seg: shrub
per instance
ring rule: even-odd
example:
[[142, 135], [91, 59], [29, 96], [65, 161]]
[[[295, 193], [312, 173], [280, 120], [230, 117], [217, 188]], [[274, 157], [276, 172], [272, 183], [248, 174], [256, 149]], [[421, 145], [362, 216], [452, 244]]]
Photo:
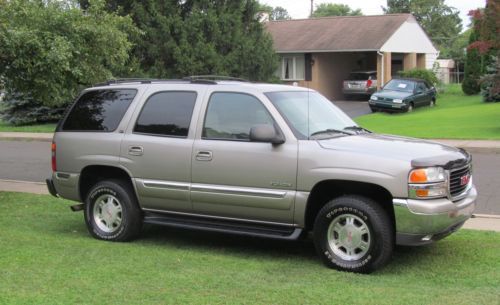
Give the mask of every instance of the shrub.
[[0, 117], [2, 121], [12, 125], [25, 125], [49, 122], [56, 122], [61, 116], [65, 109], [60, 107], [55, 108], [42, 105], [40, 102], [37, 102], [30, 98], [22, 97], [18, 95], [16, 96], [6, 95], [0, 103]]
[[488, 102], [500, 102], [500, 72], [499, 68], [500, 64], [500, 61], [497, 56], [490, 61], [490, 65], [486, 67], [486, 74], [482, 77], [480, 81], [481, 89], [481, 94], [483, 97], [483, 101]]
[[413, 69], [405, 71], [400, 71], [399, 74], [401, 77], [412, 78], [424, 79], [425, 80], [430, 84], [434, 85], [435, 86], [439, 84], [439, 80], [434, 72], [430, 70], [424, 69]]

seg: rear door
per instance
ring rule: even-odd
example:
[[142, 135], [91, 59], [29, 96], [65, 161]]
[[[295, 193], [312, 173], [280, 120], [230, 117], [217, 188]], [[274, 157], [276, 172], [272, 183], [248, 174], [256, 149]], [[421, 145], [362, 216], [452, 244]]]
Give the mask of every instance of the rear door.
[[293, 223], [293, 206], [295, 194], [297, 167], [297, 140], [288, 138], [283, 144], [277, 145], [266, 143], [249, 142], [249, 132], [252, 126], [263, 124], [277, 125], [270, 111], [271, 106], [269, 100], [265, 106], [265, 98], [242, 92], [212, 92], [204, 109], [206, 110], [199, 125], [202, 129], [198, 131], [193, 150], [192, 185], [191, 198], [195, 212], [208, 215], [254, 220], [284, 223]]
[[151, 85], [151, 89], [145, 95], [145, 100], [136, 111], [135, 116], [129, 125], [121, 147], [121, 163], [131, 174], [135, 182], [137, 192], [141, 206], [147, 210], [162, 210], [186, 212], [190, 212], [192, 208], [189, 198], [189, 192], [191, 176], [191, 159], [197, 113], [197, 106], [203, 97], [204, 88], [199, 85]]

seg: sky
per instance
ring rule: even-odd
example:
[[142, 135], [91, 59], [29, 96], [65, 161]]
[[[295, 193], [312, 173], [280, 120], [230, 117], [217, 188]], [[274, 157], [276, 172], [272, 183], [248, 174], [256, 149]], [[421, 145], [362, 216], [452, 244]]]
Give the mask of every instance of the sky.
[[[373, 15], [384, 14], [380, 6], [386, 6], [386, 0], [314, 0], [314, 4], [329, 3], [346, 4], [355, 9], [360, 8], [364, 15]], [[284, 7], [294, 19], [307, 18], [310, 13], [310, 0], [259, 0], [259, 2], [275, 7], [278, 6]], [[445, 0], [446, 4], [459, 10], [464, 28], [470, 23], [467, 15], [470, 10], [485, 6], [486, 0]]]

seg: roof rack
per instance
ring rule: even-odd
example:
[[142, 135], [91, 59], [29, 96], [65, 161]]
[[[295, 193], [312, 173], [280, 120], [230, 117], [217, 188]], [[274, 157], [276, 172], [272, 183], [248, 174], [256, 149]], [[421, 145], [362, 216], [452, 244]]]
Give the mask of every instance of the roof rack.
[[129, 83], [136, 82], [134, 83], [148, 84], [152, 83], [154, 81], [168, 81], [166, 80], [159, 79], [143, 78], [122, 78], [118, 79], [114, 79], [108, 80], [104, 82], [95, 84], [94, 86], [105, 86], [115, 84]]
[[194, 81], [214, 81], [221, 80], [232, 81], [249, 82], [249, 80], [241, 78], [227, 76], [213, 75], [194, 75], [192, 76], [188, 76], [183, 78], [183, 80]]

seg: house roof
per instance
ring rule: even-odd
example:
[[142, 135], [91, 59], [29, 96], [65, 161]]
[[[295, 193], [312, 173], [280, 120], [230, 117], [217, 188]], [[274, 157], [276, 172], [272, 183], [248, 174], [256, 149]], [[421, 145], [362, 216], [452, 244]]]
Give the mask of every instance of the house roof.
[[379, 50], [396, 31], [409, 19], [415, 20], [411, 14], [388, 14], [386, 15], [358, 16], [346, 16], [274, 21], [267, 22], [266, 26], [273, 38], [275, 48], [278, 53], [296, 52], [357, 51]]

